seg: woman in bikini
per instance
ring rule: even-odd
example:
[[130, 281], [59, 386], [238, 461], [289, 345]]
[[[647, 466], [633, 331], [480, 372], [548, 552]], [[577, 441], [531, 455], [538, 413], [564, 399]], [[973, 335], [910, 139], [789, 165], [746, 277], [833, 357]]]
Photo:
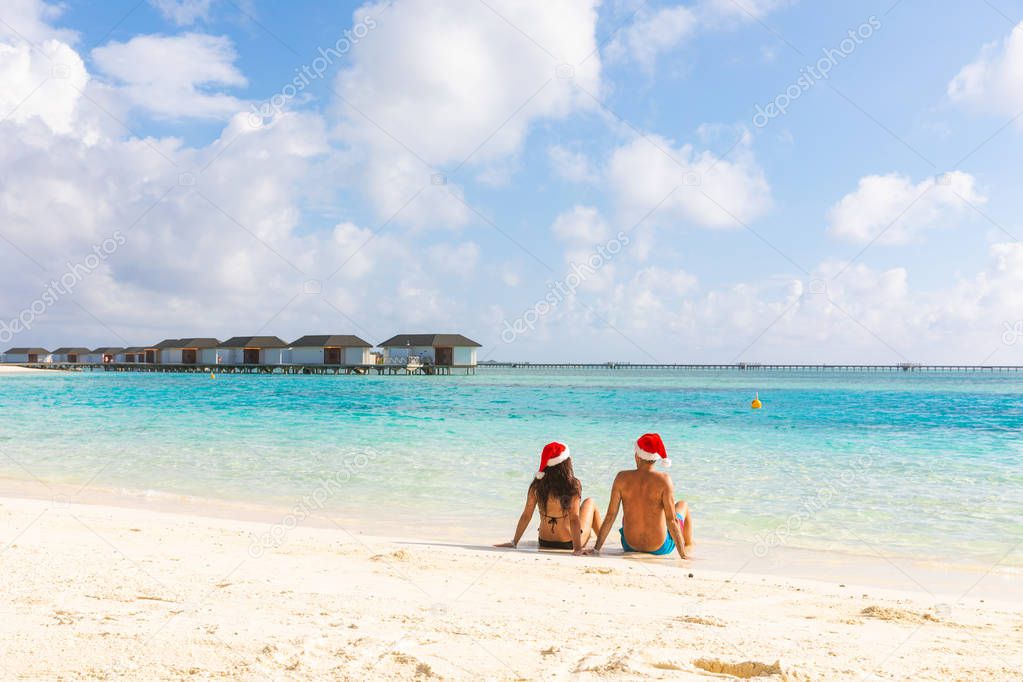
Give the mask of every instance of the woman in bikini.
[[574, 550], [574, 554], [581, 554], [590, 537], [592, 530], [601, 526], [601, 519], [592, 498], [582, 499], [582, 485], [574, 475], [568, 447], [560, 442], [551, 442], [542, 450], [540, 467], [528, 489], [525, 507], [519, 519], [513, 541], [495, 546], [515, 548], [533, 517], [534, 509], [538, 510], [541, 518], [538, 542], [540, 549]]

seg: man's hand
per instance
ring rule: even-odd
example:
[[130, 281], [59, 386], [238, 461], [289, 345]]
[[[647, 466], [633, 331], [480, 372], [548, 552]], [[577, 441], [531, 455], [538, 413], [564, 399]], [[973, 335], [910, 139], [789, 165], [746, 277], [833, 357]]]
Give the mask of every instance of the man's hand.
[[574, 554], [578, 556], [600, 556], [600, 550], [595, 548], [591, 549], [583, 549], [575, 551]]
[[496, 544], [495, 543], [494, 547], [499, 548], [516, 548], [517, 546], [515, 543], [511, 542], [504, 542], [506, 543]]

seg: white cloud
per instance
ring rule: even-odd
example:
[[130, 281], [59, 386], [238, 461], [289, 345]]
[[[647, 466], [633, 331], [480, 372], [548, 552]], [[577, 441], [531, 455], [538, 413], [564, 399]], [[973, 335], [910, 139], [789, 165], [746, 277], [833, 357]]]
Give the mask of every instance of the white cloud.
[[627, 309], [631, 328], [643, 332], [643, 337], [649, 338], [652, 331], [660, 327], [664, 319], [675, 315], [679, 312], [677, 306], [680, 298], [694, 291], [697, 284], [697, 278], [681, 269], [650, 266], [639, 270], [626, 282], [616, 286], [614, 294], [617, 306], [621, 306], [623, 312]]
[[612, 153], [607, 172], [609, 182], [625, 221], [631, 226], [641, 220], [654, 222], [683, 221], [700, 227], [734, 229], [761, 216], [770, 208], [772, 203], [769, 183], [748, 147], [748, 138], [739, 143], [727, 158], [720, 158], [708, 151], [697, 152], [692, 145], [674, 146], [671, 140], [651, 134], [633, 140], [618, 148]]
[[737, 21], [745, 23], [761, 19], [771, 12], [791, 4], [795, 1], [793, 0], [702, 0], [697, 6], [702, 17], [710, 23], [715, 24], [719, 22]]
[[992, 43], [985, 46], [976, 60], [965, 66], [949, 84], [947, 89], [948, 95], [952, 101], [985, 113], [1015, 116], [1023, 107], [1023, 21], [1000, 43]]
[[[2, 166], [18, 168], [0, 192], [0, 216], [7, 236], [44, 265], [49, 276], [61, 271], [68, 260], [75, 262], [118, 229], [128, 238], [101, 271], [88, 278], [75, 293], [75, 299], [110, 325], [141, 325], [173, 320], [191, 325], [227, 312], [231, 318], [267, 303], [244, 302], [244, 289], [279, 286], [290, 290], [301, 276], [287, 264], [306, 261], [311, 246], [291, 235], [297, 224], [297, 180], [308, 172], [311, 158], [295, 141], [315, 134], [316, 120], [294, 118], [273, 128], [247, 133], [243, 115], [236, 118], [224, 135], [235, 142], [201, 175], [198, 169], [212, 158], [216, 150], [188, 150], [164, 144], [159, 152], [136, 139], [105, 139], [91, 146], [69, 137], [53, 138], [46, 144], [10, 144]], [[253, 174], [254, 161], [266, 153], [273, 153], [276, 163]], [[178, 183], [181, 170], [190, 169], [196, 181], [195, 191]], [[29, 290], [39, 276], [27, 262], [15, 258], [17, 266], [27, 266]], [[146, 299], [167, 302], [168, 309], [145, 304]]]
[[[346, 221], [321, 231], [303, 231], [303, 195], [325, 175], [319, 163], [331, 154], [323, 120], [316, 115], [289, 113], [254, 131], [240, 112], [213, 144], [193, 150], [158, 140], [104, 138], [91, 146], [72, 136], [22, 135], [35, 121], [0, 123], [0, 136], [9, 141], [0, 154], [0, 172], [7, 179], [0, 188], [0, 216], [4, 237], [43, 266], [41, 270], [7, 243], [0, 244], [4, 266], [0, 275], [0, 309], [16, 312], [38, 296], [49, 279], [60, 276], [68, 262], [77, 263], [117, 229], [127, 237], [124, 246], [77, 287], [73, 295], [45, 313], [33, 333], [39, 342], [110, 343], [146, 343], [175, 334], [228, 335], [270, 324], [266, 332], [289, 336], [317, 328], [349, 330], [374, 339], [383, 338], [410, 310], [406, 297], [429, 307], [415, 312], [456, 329], [460, 308], [440, 293], [453, 276], [463, 277], [479, 254], [475, 244], [452, 244], [451, 251], [458, 260], [445, 270], [423, 258], [422, 247], [397, 234], [379, 233]], [[322, 294], [308, 295], [304, 288], [308, 281], [322, 282]], [[191, 172], [195, 185], [180, 185], [180, 173]]]
[[620, 31], [604, 50], [608, 59], [617, 61], [632, 59], [648, 70], [654, 66], [659, 55], [673, 49], [694, 34], [698, 27], [697, 15], [690, 7], [679, 6], [661, 8], [655, 11], [641, 10], [631, 24]]
[[599, 179], [599, 174], [593, 169], [589, 159], [586, 155], [580, 152], [574, 151], [560, 145], [554, 145], [548, 148], [548, 158], [553, 169], [561, 178], [574, 183], [593, 183]]
[[64, 6], [60, 3], [51, 4], [40, 0], [4, 0], [0, 25], [0, 40], [10, 44], [30, 43], [37, 44], [49, 40], [57, 40], [74, 45], [79, 34], [70, 30], [56, 28], [51, 24], [63, 14]]
[[332, 246], [339, 269], [337, 274], [345, 280], [356, 280], [364, 277], [371, 273], [374, 265], [372, 243], [376, 237], [370, 229], [361, 228], [350, 222], [345, 222], [335, 226], [332, 236]]
[[[492, 6], [514, 26], [528, 26], [530, 36], [554, 54], [553, 58], [484, 5], [449, 7], [424, 0], [398, 0], [387, 11], [386, 18], [353, 50], [353, 66], [339, 74], [338, 84], [343, 95], [375, 123], [367, 128], [373, 136], [384, 129], [436, 165], [460, 161], [472, 153], [475, 162], [517, 153], [530, 123], [536, 118], [560, 118], [579, 108], [586, 99], [567, 80], [556, 78], [555, 70], [559, 63], [580, 61], [594, 45], [595, 3], [591, 0], [570, 0], [554, 8], [543, 2], [504, 1]], [[599, 88], [599, 61], [591, 61], [575, 70], [573, 80], [593, 92]], [[383, 5], [374, 5], [358, 12], [357, 16], [383, 14]], [[349, 111], [355, 122], [363, 118]]]
[[159, 117], [172, 118], [225, 119], [244, 108], [243, 102], [214, 88], [244, 87], [248, 82], [234, 64], [237, 55], [229, 38], [193, 33], [172, 36], [150, 35], [137, 36], [125, 43], [112, 42], [92, 50], [92, 57], [99, 69], [113, 81], [118, 90], [130, 103]]
[[875, 239], [882, 244], [902, 244], [919, 239], [926, 230], [938, 228], [970, 211], [966, 202], [982, 205], [987, 199], [977, 188], [973, 175], [957, 171], [935, 178], [929, 178], [914, 184], [910, 177], [897, 174], [867, 176], [860, 179], [857, 190], [846, 195], [828, 211], [828, 231], [839, 238], [858, 243], [867, 243]]
[[1013, 242], [994, 244], [990, 247], [990, 254], [994, 263], [994, 270], [999, 274], [1019, 280], [1023, 280], [1023, 244]]
[[593, 246], [609, 237], [610, 230], [596, 208], [578, 205], [557, 216], [552, 226], [552, 232], [561, 240], [573, 245]]
[[213, 0], [149, 0], [150, 5], [157, 9], [165, 18], [180, 26], [185, 26], [193, 24], [201, 20], [208, 20]]
[[557, 216], [552, 225], [551, 230], [555, 237], [565, 245], [564, 260], [566, 268], [563, 279], [572, 273], [582, 277], [578, 290], [584, 293], [603, 290], [613, 285], [617, 270], [616, 264], [624, 257], [624, 250], [631, 242], [626, 235], [617, 240], [613, 250], [607, 248], [611, 239], [612, 230], [596, 208], [587, 206], [576, 205], [571, 209], [563, 212]]
[[643, 4], [626, 27], [618, 31], [605, 50], [606, 57], [612, 61], [633, 61], [649, 72], [655, 67], [658, 57], [677, 48], [702, 31], [721, 30], [758, 20], [777, 8], [789, 4], [790, 0], [745, 0], [741, 3], [734, 0], [702, 0], [688, 5], [665, 6], [655, 9]]
[[465, 242], [458, 244], [448, 244], [431, 246], [427, 250], [427, 255], [435, 271], [452, 274], [462, 278], [467, 277], [475, 271], [479, 260], [480, 252], [479, 246], [473, 242]]
[[388, 146], [383, 140], [376, 140], [384, 148], [375, 150], [372, 144], [362, 149], [361, 168], [362, 191], [376, 209], [381, 221], [398, 223], [417, 228], [460, 228], [469, 221], [472, 211], [464, 202], [464, 193], [458, 185], [448, 183], [443, 174], [432, 172], [414, 157]]
[[902, 362], [1015, 364], [1023, 360], [1023, 340], [1003, 339], [1006, 329], [1014, 329], [1023, 305], [1023, 244], [992, 244], [987, 269], [937, 289], [913, 289], [909, 272], [903, 267], [876, 269], [860, 263], [848, 267], [843, 261], [825, 260], [814, 269], [814, 278], [828, 283], [824, 291], [809, 286], [809, 281], [791, 278], [759, 279], [702, 289], [694, 276], [673, 264], [644, 266], [631, 272], [619, 267], [622, 276], [609, 288], [585, 292], [580, 300], [570, 298], [544, 319], [542, 338], [523, 337], [505, 357], [525, 357], [543, 352], [550, 358], [559, 349], [599, 348], [603, 357], [664, 362], [695, 362], [894, 363]]
[[18, 122], [24, 122], [34, 118], [42, 120], [53, 132], [65, 134], [71, 132], [76, 116], [81, 91], [85, 88], [89, 79], [84, 65], [77, 53], [65, 44], [56, 40], [46, 40], [40, 45], [47, 56], [41, 55], [26, 44], [12, 45], [0, 43], [0, 106], [0, 116]]
[[[41, 121], [48, 132], [70, 134], [80, 127], [82, 90], [91, 89], [90, 79], [82, 59], [71, 46], [79, 36], [73, 31], [54, 28], [50, 23], [62, 15], [63, 7], [35, 0], [8, 0], [0, 13], [0, 82], [0, 121], [7, 120], [17, 123]], [[30, 125], [23, 134], [33, 136], [37, 130], [45, 136], [42, 130]]]
[[555, 70], [561, 64], [579, 64], [595, 47], [596, 0], [569, 0], [557, 3], [515, 0], [452, 6], [423, 0], [400, 0], [390, 3], [370, 3], [356, 12], [356, 21], [371, 16], [376, 26], [351, 51], [352, 65], [338, 74], [336, 83], [343, 120], [337, 133], [364, 158], [367, 190], [382, 217], [390, 217], [421, 188], [428, 188], [398, 219], [420, 225], [464, 224], [472, 215], [448, 190], [457, 190], [455, 177], [447, 188], [430, 189], [432, 175], [466, 162], [471, 168], [499, 164], [518, 154], [533, 122], [546, 119], [560, 119], [595, 104], [573, 84], [597, 93], [600, 88], [600, 59], [590, 59], [559, 77]]

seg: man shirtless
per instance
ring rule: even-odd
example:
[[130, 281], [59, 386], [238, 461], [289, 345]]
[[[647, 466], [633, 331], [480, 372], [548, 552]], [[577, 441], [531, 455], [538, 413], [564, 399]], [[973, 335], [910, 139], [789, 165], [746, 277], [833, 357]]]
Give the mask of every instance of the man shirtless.
[[687, 551], [692, 545], [692, 523], [686, 501], [675, 501], [672, 481], [668, 474], [652, 470], [657, 460], [662, 460], [666, 466], [671, 466], [659, 434], [645, 434], [637, 440], [634, 456], [637, 469], [618, 472], [613, 484], [609, 506], [593, 551], [599, 553], [616, 519], [620, 506], [624, 506], [623, 525], [620, 530], [623, 549], [627, 552], [644, 552], [655, 555], [667, 555], [676, 549], [681, 559], [687, 559]]

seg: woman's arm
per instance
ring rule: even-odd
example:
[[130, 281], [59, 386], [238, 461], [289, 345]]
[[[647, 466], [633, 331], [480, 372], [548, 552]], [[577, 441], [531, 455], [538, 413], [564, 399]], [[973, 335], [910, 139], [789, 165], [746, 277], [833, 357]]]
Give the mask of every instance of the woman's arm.
[[512, 548], [516, 547], [530, 522], [534, 512], [537, 502], [532, 486], [528, 491], [524, 509], [519, 519], [516, 529], [513, 541], [506, 543], [497, 544], [496, 547], [508, 547]]
[[581, 496], [576, 495], [572, 498], [568, 512], [569, 522], [572, 539], [574, 554], [579, 555], [583, 554], [583, 549], [581, 535], [581, 523], [580, 514]]

